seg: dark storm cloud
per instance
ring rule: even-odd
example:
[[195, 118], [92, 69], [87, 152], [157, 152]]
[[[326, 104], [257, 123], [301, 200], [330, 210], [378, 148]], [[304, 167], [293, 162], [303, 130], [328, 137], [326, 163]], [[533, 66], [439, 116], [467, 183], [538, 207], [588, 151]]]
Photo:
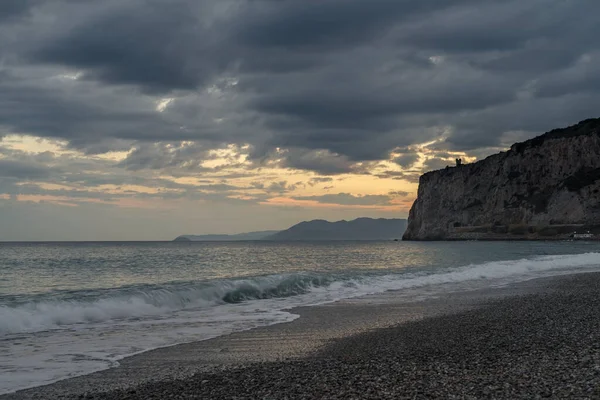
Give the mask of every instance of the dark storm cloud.
[[[129, 90], [116, 91], [93, 82], [80, 81], [54, 76], [48, 79], [23, 79], [12, 71], [0, 71], [0, 137], [6, 132], [30, 134], [44, 137], [68, 140], [71, 147], [81, 150], [88, 154], [99, 154], [111, 151], [128, 151], [138, 142], [144, 142], [140, 146], [152, 147], [151, 143], [166, 141], [172, 143], [187, 141], [209, 142], [211, 148], [220, 148], [243, 137], [250, 128], [240, 127], [229, 135], [223, 135], [211, 118], [195, 119], [186, 114], [185, 105], [177, 102], [170, 113], [160, 113], [156, 111], [156, 104], [150, 100], [139, 97], [136, 93]], [[201, 111], [193, 110], [195, 117], [201, 116]], [[191, 160], [198, 154], [187, 154]]]
[[511, 103], [492, 109], [480, 110], [468, 116], [457, 116], [452, 118], [457, 130], [441, 145], [447, 149], [467, 151], [496, 146], [502, 144], [507, 147], [515, 141], [506, 142], [503, 138], [512, 131], [517, 131], [521, 133], [520, 140], [533, 137], [557, 127], [564, 127], [593, 116], [598, 116], [600, 108], [600, 92], [588, 93], [572, 93], [557, 97], [540, 99], [534, 98], [525, 99]]
[[[128, 139], [144, 139], [145, 135], [153, 136], [158, 130], [166, 134], [179, 131], [178, 127], [163, 119], [156, 113], [143, 109], [137, 104], [130, 103], [127, 99], [97, 88], [94, 84], [85, 84], [77, 87], [71, 82], [62, 83], [57, 80], [46, 82], [24, 82], [19, 80], [17, 76], [6, 73], [4, 79], [0, 78], [0, 126], [18, 133], [28, 133], [46, 137], [69, 139], [75, 147], [85, 147], [89, 144], [106, 143], [107, 139], [113, 138]], [[105, 148], [115, 150], [112, 145]], [[95, 92], [92, 96], [89, 92]]]
[[589, 93], [596, 93], [600, 92], [600, 70], [598, 67], [600, 64], [600, 49], [594, 53], [585, 55], [576, 63], [560, 73], [555, 73], [545, 76], [536, 82], [535, 89], [535, 94], [540, 97], [556, 97], [569, 94], [586, 92]]
[[[225, 16], [216, 15], [212, 21], [206, 17], [217, 2], [204, 1], [199, 3], [187, 0], [164, 1], [156, 0], [125, 0], [120, 2], [109, 1], [105, 4], [89, 3], [90, 12], [82, 13], [80, 21], [69, 21], [32, 49], [30, 56], [34, 61], [66, 65], [86, 70], [87, 76], [110, 83], [129, 83], [139, 85], [149, 91], [170, 91], [176, 89], [192, 89], [203, 84], [222, 71], [236, 67], [242, 70], [265, 72], [287, 72], [316, 66], [323, 50], [337, 50], [374, 40], [391, 27], [414, 14], [473, 1], [461, 0], [443, 0], [416, 2], [403, 0], [372, 0], [367, 7], [362, 0], [332, 0], [324, 2], [282, 2], [260, 1], [233, 3], [237, 11]], [[63, 7], [61, 17], [67, 17], [71, 9]], [[317, 47], [311, 51], [302, 51], [307, 47]]]
[[28, 15], [31, 9], [34, 5], [39, 4], [39, 0], [3, 0], [0, 4], [0, 23], [4, 21], [10, 22], [24, 17]]
[[248, 45], [260, 47], [279, 47], [304, 49], [314, 47], [338, 48], [358, 45], [374, 39], [383, 34], [385, 30], [417, 13], [422, 13], [435, 8], [441, 8], [460, 3], [469, 3], [469, 1], [448, 0], [424, 1], [417, 2], [404, 0], [371, 0], [367, 6], [362, 0], [328, 0], [330, 1], [269, 2], [262, 2], [266, 7], [245, 20], [244, 24], [237, 31], [238, 37]]
[[[248, 160], [258, 166], [270, 161], [286, 168], [310, 170], [326, 175], [365, 172], [364, 163], [388, 158], [396, 149], [436, 139], [444, 131], [446, 140], [438, 144], [447, 149], [473, 151], [500, 146], [517, 131], [525, 138], [596, 115], [600, 106], [600, 47], [598, 43], [600, 3], [592, 0], [475, 1], [471, 0], [382, 0], [274, 1], [108, 0], [101, 2], [78, 2], [59, 0], [44, 2], [9, 0], [0, 4], [0, 40], [6, 70], [0, 70], [0, 135], [10, 132], [65, 139], [69, 145], [90, 154], [134, 149], [119, 167], [133, 170], [204, 171], [198, 166], [211, 149], [221, 149], [229, 144], [248, 145]], [[165, 150], [179, 141], [192, 141], [199, 146], [185, 151]], [[407, 169], [416, 162], [416, 154], [398, 156], [394, 161]], [[175, 98], [159, 113], [154, 107], [166, 97]], [[77, 80], [56, 79], [59, 74], [79, 74]], [[429, 161], [427, 168], [441, 165], [439, 161]]]
[[[340, 87], [333, 92], [325, 87], [309, 92], [303, 91], [261, 98], [250, 106], [263, 113], [293, 117], [316, 126], [351, 129], [356, 132], [353, 128], [389, 130], [395, 126], [394, 121], [389, 118], [406, 114], [443, 112], [452, 112], [471, 109], [476, 109], [509, 101], [514, 97], [514, 93], [501, 86], [478, 77], [474, 79], [463, 74], [449, 75], [446, 82], [411, 82], [410, 78], [400, 82], [390, 82], [389, 86], [368, 98], [362, 96], [372, 85], [379, 86], [376, 82], [355, 81], [353, 86]], [[412, 75], [412, 79], [421, 78]], [[465, 68], [464, 74], [469, 71]]]
[[555, 25], [561, 21], [565, 11], [572, 7], [563, 7], [560, 1], [531, 0], [526, 2], [516, 1], [485, 1], [461, 6], [460, 2], [454, 2], [454, 7], [447, 9], [435, 9], [425, 18], [415, 19], [399, 26], [397, 40], [402, 44], [421, 49], [438, 50], [447, 53], [466, 53], [512, 50], [520, 48], [528, 41], [542, 37], [550, 36], [555, 37], [560, 35]]
[[[202, 84], [217, 72], [218, 56], [212, 50], [208, 31], [204, 29], [197, 15], [201, 10], [193, 2], [178, 0], [170, 2], [137, 0], [106, 6], [89, 5], [99, 10], [81, 21], [75, 21], [74, 27], [67, 24], [66, 30], [57, 32], [51, 40], [44, 41], [31, 54], [33, 61], [59, 64], [84, 69], [88, 77], [110, 83], [131, 83], [136, 84], [150, 91], [168, 91], [176, 89], [190, 89]], [[213, 63], [203, 62], [203, 59], [212, 59]], [[69, 12], [66, 8], [64, 17]]]

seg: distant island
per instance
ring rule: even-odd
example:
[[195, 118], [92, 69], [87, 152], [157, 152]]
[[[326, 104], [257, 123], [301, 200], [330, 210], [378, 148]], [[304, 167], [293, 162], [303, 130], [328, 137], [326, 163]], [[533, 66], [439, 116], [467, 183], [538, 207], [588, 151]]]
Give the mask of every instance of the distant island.
[[403, 240], [507, 240], [596, 239], [600, 233], [600, 119], [588, 119], [568, 128], [556, 129], [527, 141], [515, 144], [508, 150], [471, 164], [461, 164], [457, 159], [456, 166], [426, 173], [420, 178], [417, 198], [411, 208]]
[[233, 235], [184, 235], [177, 237], [174, 241], [234, 241], [255, 240], [278, 241], [306, 241], [339, 240], [391, 240], [401, 238], [407, 226], [407, 219], [385, 219], [359, 218], [351, 221], [345, 221], [329, 222], [325, 220], [315, 220], [302, 222], [282, 231], [265, 231], [245, 233]]

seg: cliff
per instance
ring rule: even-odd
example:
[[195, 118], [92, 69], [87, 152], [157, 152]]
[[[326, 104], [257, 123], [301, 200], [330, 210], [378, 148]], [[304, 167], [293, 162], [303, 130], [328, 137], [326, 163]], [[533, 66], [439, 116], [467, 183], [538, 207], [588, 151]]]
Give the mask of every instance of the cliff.
[[600, 234], [600, 119], [590, 119], [568, 128], [554, 130], [530, 140], [515, 144], [508, 151], [493, 155], [478, 162], [426, 173], [420, 178], [417, 198], [410, 211], [407, 230], [403, 236], [403, 240], [446, 240], [557, 239], [569, 238], [573, 233], [590, 231], [594, 234]]
[[359, 218], [351, 221], [344, 221], [330, 222], [323, 220], [306, 221], [295, 225], [286, 230], [277, 233], [266, 238], [266, 240], [281, 241], [304, 241], [327, 240], [389, 240], [401, 237], [406, 228], [406, 220], [402, 219], [383, 219]]

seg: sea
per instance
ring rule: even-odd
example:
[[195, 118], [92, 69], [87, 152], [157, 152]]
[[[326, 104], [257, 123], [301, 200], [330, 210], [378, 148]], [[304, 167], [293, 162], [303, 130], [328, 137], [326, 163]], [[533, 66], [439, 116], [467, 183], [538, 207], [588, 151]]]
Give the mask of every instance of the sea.
[[157, 348], [212, 338], [261, 326], [288, 322], [298, 318], [292, 308], [299, 306], [310, 306], [389, 291], [406, 301], [417, 301], [448, 292], [496, 287], [540, 277], [600, 270], [600, 243], [596, 242], [335, 242], [186, 242], [54, 243], [0, 243], [0, 394], [37, 386], [117, 366], [124, 357]]

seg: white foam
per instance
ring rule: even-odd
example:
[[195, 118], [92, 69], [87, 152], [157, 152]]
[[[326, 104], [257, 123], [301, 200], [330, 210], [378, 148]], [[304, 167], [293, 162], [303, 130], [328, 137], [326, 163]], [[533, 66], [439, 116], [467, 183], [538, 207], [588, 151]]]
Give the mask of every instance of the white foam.
[[494, 285], [494, 286], [523, 281], [541, 277], [600, 270], [600, 253], [584, 253], [586, 254], [542, 256], [533, 258], [505, 261], [497, 261], [480, 264], [475, 264], [453, 269], [437, 269], [433, 271], [421, 271], [399, 275], [386, 275], [382, 277], [373, 278], [356, 285], [356, 290], [352, 291], [345, 287], [341, 287], [337, 290], [342, 296], [336, 297], [335, 300], [377, 293], [392, 290], [400, 290], [436, 286], [438, 290], [444, 290], [444, 284], [453, 284], [453, 288], [474, 289]]
[[[132, 292], [128, 296], [118, 293], [116, 297], [87, 302], [74, 302], [62, 301], [24, 304], [14, 308], [0, 307], [1, 340], [11, 346], [0, 346], [0, 394], [9, 392], [103, 369], [113, 366], [123, 357], [156, 348], [192, 341], [204, 340], [237, 331], [293, 320], [296, 316], [285, 311], [293, 307], [321, 304], [342, 299], [395, 290], [402, 296], [403, 290], [419, 297], [435, 295], [451, 286], [452, 290], [472, 289], [526, 280], [538, 277], [596, 270], [600, 270], [600, 253], [546, 256], [509, 261], [490, 262], [455, 268], [432, 268], [375, 276], [357, 276], [352, 279], [345, 278], [328, 284], [313, 284], [314, 274], [279, 275], [222, 282], [208, 286], [172, 286], [158, 290]], [[304, 282], [300, 286], [306, 293], [291, 296], [248, 301], [238, 304], [227, 304], [217, 300], [233, 290], [258, 290], [263, 292], [280, 287], [284, 291], [296, 288], [296, 282]]]
[[227, 296], [236, 296], [239, 300], [265, 297], [269, 295], [288, 295], [309, 290], [313, 285], [312, 281], [321, 279], [310, 274], [277, 274], [247, 279], [219, 280], [194, 284], [166, 285], [162, 287], [145, 289], [110, 290], [109, 297], [89, 300], [84, 296], [78, 299], [33, 301], [15, 306], [0, 306], [0, 334], [41, 332], [53, 329], [64, 329], [76, 325], [99, 323], [109, 321], [118, 321], [130, 318], [148, 318], [166, 316], [173, 312], [188, 309], [200, 309], [223, 305]]
[[73, 324], [98, 322], [115, 319], [137, 316], [159, 315], [167, 311], [167, 307], [159, 307], [146, 303], [142, 300], [133, 298], [128, 301], [105, 299], [88, 304], [79, 302], [53, 302], [30, 303], [15, 308], [6, 306], [0, 307], [0, 333], [38, 332]]
[[0, 394], [8, 393], [28, 388], [52, 383], [64, 379], [87, 374], [116, 366], [121, 359], [150, 350], [188, 342], [205, 340], [231, 333], [274, 324], [292, 321], [299, 316], [282, 311], [262, 309], [250, 304], [233, 305], [227, 304], [222, 306], [198, 311], [192, 313], [185, 311], [175, 312], [168, 318], [150, 321], [132, 321], [115, 324], [108, 322], [73, 329], [22, 334], [5, 337], [4, 340], [12, 341], [14, 345], [3, 347], [0, 352]]

